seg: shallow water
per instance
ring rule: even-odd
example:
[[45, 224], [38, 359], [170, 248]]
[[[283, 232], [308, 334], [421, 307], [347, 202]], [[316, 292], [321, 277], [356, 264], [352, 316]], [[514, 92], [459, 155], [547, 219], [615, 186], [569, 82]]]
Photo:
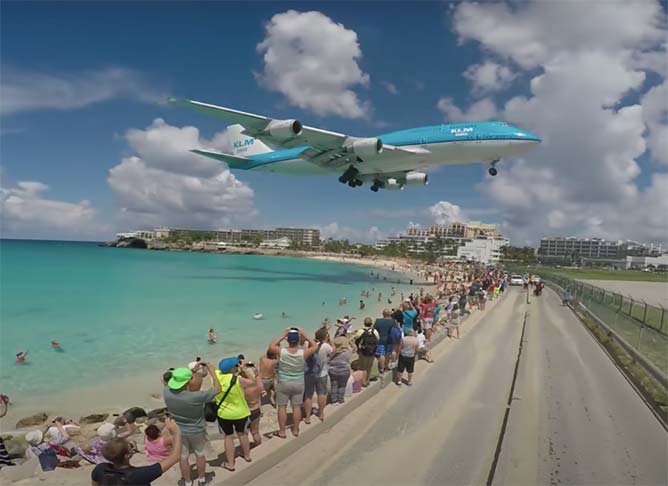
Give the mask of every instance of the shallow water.
[[[55, 393], [69, 392], [79, 388], [124, 379], [135, 374], [159, 373], [170, 366], [183, 366], [197, 356], [217, 360], [224, 356], [245, 353], [254, 359], [280, 331], [294, 323], [313, 333], [325, 316], [333, 319], [344, 314], [359, 316], [358, 326], [365, 315], [376, 316], [378, 290], [382, 291], [384, 304], [400, 274], [381, 270], [381, 280], [370, 277], [371, 267], [294, 258], [148, 251], [99, 247], [88, 243], [0, 240], [0, 390], [18, 403]], [[375, 289], [365, 311], [358, 311], [360, 291]], [[30, 351], [26, 365], [15, 365], [15, 353], [22, 350]], [[211, 326], [217, 331], [218, 345], [207, 344], [207, 331]], [[62, 353], [50, 348], [52, 339], [62, 342]], [[264, 313], [265, 320], [253, 320], [252, 315], [259, 312]], [[339, 307], [338, 299], [345, 296], [349, 305]], [[408, 285], [400, 285], [399, 290], [408, 291]], [[288, 318], [280, 317], [286, 311]]]

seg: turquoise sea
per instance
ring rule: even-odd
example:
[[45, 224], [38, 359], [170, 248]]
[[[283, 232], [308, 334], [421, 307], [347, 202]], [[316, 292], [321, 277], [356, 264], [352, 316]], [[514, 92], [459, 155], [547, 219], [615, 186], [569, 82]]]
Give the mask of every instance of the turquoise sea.
[[[356, 328], [367, 315], [376, 317], [378, 290], [382, 291], [384, 305], [400, 274], [383, 270], [379, 280], [369, 274], [378, 270], [366, 266], [295, 258], [168, 252], [97, 247], [94, 243], [0, 240], [0, 392], [20, 401], [33, 397], [130, 376], [141, 371], [159, 373], [171, 366], [183, 366], [197, 356], [213, 359], [244, 353], [255, 360], [273, 337], [290, 325], [299, 325], [312, 334], [325, 316], [334, 319], [346, 313], [357, 317]], [[364, 311], [358, 311], [361, 290], [376, 288]], [[29, 351], [27, 365], [15, 365], [15, 353]], [[207, 331], [211, 326], [217, 331], [218, 345], [207, 344]], [[62, 353], [51, 348], [52, 339], [62, 342]], [[264, 313], [265, 320], [253, 320], [254, 313]], [[340, 307], [338, 299], [345, 296], [349, 304]], [[399, 290], [408, 291], [408, 285], [400, 285]], [[286, 311], [288, 318], [280, 317]]]

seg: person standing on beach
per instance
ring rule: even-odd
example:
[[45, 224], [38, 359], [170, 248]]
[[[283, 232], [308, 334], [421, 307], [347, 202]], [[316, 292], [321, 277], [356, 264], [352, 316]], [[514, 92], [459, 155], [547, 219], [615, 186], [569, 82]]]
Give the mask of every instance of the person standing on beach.
[[359, 330], [355, 335], [354, 342], [358, 350], [358, 369], [365, 372], [365, 375], [362, 386], [367, 387], [368, 385], [376, 351], [377, 344], [379, 341], [379, 333], [372, 327], [373, 323], [372, 319], [368, 317], [364, 321], [364, 328]]
[[[299, 434], [299, 426], [301, 419], [301, 407], [303, 403], [305, 359], [312, 355], [317, 350], [317, 344], [305, 334], [301, 328], [289, 328], [283, 334], [272, 341], [269, 346], [269, 350], [279, 356], [277, 392], [277, 398], [279, 429], [277, 436], [281, 438], [286, 438], [287, 412], [287, 406], [291, 403], [293, 415], [291, 432], [296, 438]], [[306, 349], [299, 349], [299, 342], [302, 336], [309, 345]], [[285, 339], [288, 344], [288, 348], [281, 348], [280, 344]]]
[[426, 340], [429, 341], [431, 340], [432, 331], [432, 327], [434, 323], [435, 311], [436, 303], [431, 295], [427, 294], [422, 301], [420, 305], [420, 319], [425, 336]]
[[329, 369], [329, 374], [331, 385], [331, 401], [332, 405], [340, 404], [344, 403], [345, 390], [351, 373], [351, 368], [350, 364], [352, 360], [352, 354], [350, 350], [348, 338], [341, 336], [334, 339], [334, 352], [328, 361]]
[[419, 315], [415, 308], [410, 298], [402, 303], [403, 329], [404, 335], [408, 330], [413, 328], [415, 318]]
[[214, 372], [221, 391], [215, 396], [215, 403], [219, 405], [217, 411], [217, 420], [220, 430], [224, 435], [225, 454], [226, 459], [222, 466], [229, 471], [235, 471], [235, 443], [234, 434], [236, 433], [242, 452], [243, 459], [247, 462], [251, 462], [248, 432], [251, 422], [250, 417], [251, 413], [246, 400], [243, 388], [245, 386], [262, 386], [259, 374], [254, 381], [239, 375], [241, 364], [238, 357], [223, 358], [219, 363], [218, 369]]
[[393, 326], [395, 326], [395, 322], [391, 317], [391, 313], [389, 309], [383, 309], [382, 318], [376, 319], [373, 327], [378, 334], [378, 342], [376, 346], [375, 356], [378, 360], [378, 369], [380, 373], [387, 371], [387, 356], [391, 353], [390, 342], [390, 332]]
[[313, 393], [317, 394], [318, 408], [318, 418], [324, 422], [324, 412], [327, 401], [327, 390], [328, 362], [329, 358], [333, 352], [333, 348], [329, 343], [330, 339], [329, 332], [325, 329], [321, 328], [316, 331], [315, 338], [318, 344], [315, 353], [306, 360], [305, 384], [304, 405], [304, 419], [305, 423], [310, 424], [310, 419], [312, 412]]
[[415, 359], [418, 347], [418, 340], [416, 336], [415, 330], [411, 328], [407, 332], [401, 342], [399, 356], [397, 371], [397, 379], [395, 383], [400, 386], [403, 378], [403, 372], [407, 371], [407, 378], [406, 385], [411, 386], [412, 384], [412, 377], [414, 370]]
[[[185, 486], [191, 486], [189, 457], [192, 452], [196, 457], [199, 486], [205, 485], [206, 456], [205, 452], [208, 441], [206, 430], [206, 422], [204, 418], [204, 407], [206, 402], [213, 400], [215, 396], [221, 392], [221, 387], [218, 380], [213, 380], [213, 388], [205, 391], [198, 391], [192, 392], [188, 390], [188, 385], [192, 378], [192, 372], [187, 368], [177, 368], [172, 371], [172, 376], [167, 385], [163, 390], [163, 399], [171, 416], [179, 427], [182, 437], [180, 467]], [[207, 368], [211, 377], [215, 377], [215, 369], [211, 363], [203, 363]]]
[[254, 446], [260, 445], [262, 438], [260, 431], [261, 405], [261, 398], [263, 391], [262, 379], [259, 377], [259, 373], [253, 362], [247, 362], [241, 370], [241, 375], [244, 379], [240, 381], [243, 389], [245, 398], [250, 412], [249, 421], [250, 419], [250, 431], [254, 442]]
[[276, 369], [278, 365], [278, 360], [277, 355], [270, 350], [267, 350], [266, 354], [260, 357], [259, 364], [259, 374], [261, 378], [264, 390], [267, 394], [272, 406], [276, 407], [275, 386], [275, 381]]

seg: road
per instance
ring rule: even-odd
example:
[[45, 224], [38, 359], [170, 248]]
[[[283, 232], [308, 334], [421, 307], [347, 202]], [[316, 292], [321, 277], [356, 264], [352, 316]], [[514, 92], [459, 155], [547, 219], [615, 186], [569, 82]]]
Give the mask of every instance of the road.
[[513, 289], [458, 342], [436, 349], [437, 361], [417, 376], [413, 388], [390, 385], [326, 433], [250, 483], [255, 485], [298, 484], [484, 484], [487, 480], [498, 443], [518, 355], [524, 312], [529, 311], [510, 414], [493, 480], [493, 484], [667, 484], [666, 460], [668, 434], [589, 334], [550, 289], [527, 305], [520, 289]]

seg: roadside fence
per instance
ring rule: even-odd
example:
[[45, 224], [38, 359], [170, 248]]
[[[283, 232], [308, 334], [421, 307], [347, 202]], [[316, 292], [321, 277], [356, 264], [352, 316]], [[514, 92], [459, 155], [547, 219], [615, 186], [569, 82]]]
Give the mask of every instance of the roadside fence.
[[546, 276], [546, 280], [553, 282], [569, 292], [573, 298], [582, 303], [597, 317], [623, 338], [639, 353], [644, 356], [664, 373], [668, 375], [668, 311], [661, 306], [657, 307], [621, 294], [617, 293], [592, 285], [576, 281], [560, 275], [551, 274]]

